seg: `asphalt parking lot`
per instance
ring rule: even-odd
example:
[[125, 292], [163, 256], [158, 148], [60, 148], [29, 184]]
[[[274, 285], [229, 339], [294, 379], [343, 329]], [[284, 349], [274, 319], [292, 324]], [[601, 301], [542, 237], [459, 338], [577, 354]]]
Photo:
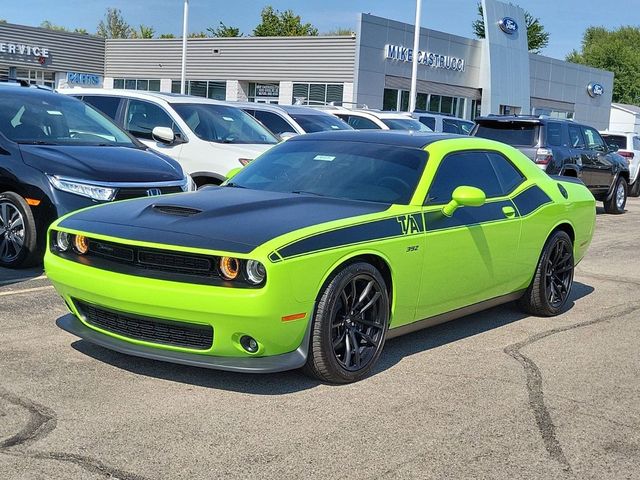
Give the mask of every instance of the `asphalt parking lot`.
[[55, 327], [55, 321], [66, 309], [39, 269], [17, 273], [0, 269], [0, 479], [46, 479], [338, 478], [538, 478], [623, 479], [640, 478], [640, 208], [640, 199], [630, 199], [624, 216], [608, 216], [599, 211], [596, 236], [586, 259], [578, 268], [570, 308], [557, 319], [527, 317], [510, 304], [388, 342], [375, 375], [357, 384], [338, 386], [321, 385], [296, 372], [262, 376], [234, 374], [173, 365], [121, 355], [83, 342]]

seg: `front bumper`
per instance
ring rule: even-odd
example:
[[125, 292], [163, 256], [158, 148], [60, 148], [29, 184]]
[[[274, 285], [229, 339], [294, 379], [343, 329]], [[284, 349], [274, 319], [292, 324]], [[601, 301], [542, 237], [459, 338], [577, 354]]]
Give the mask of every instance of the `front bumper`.
[[303, 341], [299, 347], [294, 351], [284, 354], [265, 357], [253, 357], [245, 358], [213, 356], [159, 349], [135, 344], [105, 335], [87, 326], [72, 314], [67, 314], [56, 321], [58, 327], [89, 342], [121, 353], [145, 358], [198, 367], [236, 372], [253, 373], [273, 373], [301, 368], [306, 362], [310, 329], [308, 328]]

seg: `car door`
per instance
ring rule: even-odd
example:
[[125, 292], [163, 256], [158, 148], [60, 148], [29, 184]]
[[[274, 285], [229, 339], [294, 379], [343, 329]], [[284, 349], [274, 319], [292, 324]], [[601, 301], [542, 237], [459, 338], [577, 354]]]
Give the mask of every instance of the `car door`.
[[[124, 116], [123, 127], [130, 133], [146, 145], [167, 155], [179, 161], [181, 157], [184, 141], [184, 136], [171, 117], [163, 108], [158, 105], [144, 100], [134, 99], [129, 99]], [[152, 137], [152, 132], [154, 128], [159, 126], [171, 128], [176, 136], [177, 140], [173, 143], [169, 144], [154, 141]]]
[[[491, 151], [461, 151], [448, 154], [441, 161], [428, 192], [423, 209], [426, 236], [424, 264], [416, 319], [426, 318], [510, 293], [522, 284], [523, 278], [517, 274], [518, 253], [520, 238], [521, 222], [511, 197], [513, 191], [526, 179], [503, 154]], [[441, 209], [451, 200], [453, 191], [460, 186], [470, 186], [482, 189], [488, 198], [484, 206], [478, 207], [460, 207], [448, 218]]]
[[581, 127], [591, 161], [588, 167], [592, 169], [591, 177], [595, 187], [604, 191], [608, 191], [614, 180], [614, 165], [606, 144], [600, 135], [598, 131], [590, 127], [584, 126]]
[[590, 189], [594, 184], [594, 176], [595, 168], [590, 150], [588, 149], [581, 129], [579, 125], [569, 124], [568, 129], [570, 144], [570, 149], [572, 162], [582, 167], [582, 180]]

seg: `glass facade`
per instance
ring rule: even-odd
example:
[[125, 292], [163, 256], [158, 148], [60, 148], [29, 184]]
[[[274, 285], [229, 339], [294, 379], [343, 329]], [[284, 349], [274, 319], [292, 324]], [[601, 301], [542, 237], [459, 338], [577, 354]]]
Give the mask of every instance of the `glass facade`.
[[[423, 93], [418, 93], [416, 99], [416, 110], [427, 111], [433, 113], [456, 116], [460, 118], [464, 118], [467, 98]], [[405, 90], [390, 89], [386, 88], [383, 95], [383, 110], [394, 111], [408, 111], [410, 92]]]
[[160, 79], [132, 79], [116, 78], [115, 77], [113, 87], [115, 89], [139, 90], [148, 91], [160, 91]]
[[[221, 81], [192, 80], [187, 81], [186, 90], [186, 94], [218, 100], [226, 101], [226, 81]], [[181, 93], [181, 84], [180, 80], [172, 80], [171, 91], [173, 93]]]
[[308, 83], [293, 83], [293, 94], [292, 103], [297, 103], [305, 105], [324, 105], [332, 102], [337, 105], [341, 105], [343, 101], [344, 84]]
[[250, 82], [249, 85], [248, 99], [250, 102], [265, 103], [278, 103], [280, 88], [279, 83], [264, 83]]

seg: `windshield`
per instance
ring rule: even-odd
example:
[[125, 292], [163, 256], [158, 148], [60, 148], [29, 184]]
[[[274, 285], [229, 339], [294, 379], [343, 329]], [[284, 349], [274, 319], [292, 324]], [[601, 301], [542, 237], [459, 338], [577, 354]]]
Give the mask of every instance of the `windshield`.
[[228, 184], [228, 186], [287, 193], [294, 193], [342, 198], [383, 203], [408, 204], [418, 183], [427, 160], [427, 153], [422, 149], [359, 142], [328, 140], [301, 140], [284, 142], [268, 151], [238, 173]]
[[476, 131], [475, 136], [505, 143], [514, 146], [527, 146], [531, 147], [537, 145], [538, 141], [538, 135], [539, 125], [532, 123], [498, 122], [493, 123], [480, 123]]
[[406, 119], [382, 119], [380, 120], [392, 130], [418, 131], [421, 132], [432, 132], [432, 129], [415, 119], [408, 118]]
[[125, 132], [92, 107], [77, 99], [59, 94], [29, 94], [13, 92], [11, 96], [3, 95], [0, 104], [0, 131], [13, 142], [28, 144], [71, 145], [92, 145], [139, 146]]
[[293, 119], [301, 126], [306, 133], [313, 133], [322, 131], [343, 130], [352, 130], [352, 128], [342, 120], [332, 115], [326, 114], [290, 114]]
[[184, 104], [176, 103], [171, 105], [197, 137], [205, 141], [220, 143], [241, 144], [278, 144], [277, 138], [250, 115], [238, 108], [223, 105], [207, 104]]

